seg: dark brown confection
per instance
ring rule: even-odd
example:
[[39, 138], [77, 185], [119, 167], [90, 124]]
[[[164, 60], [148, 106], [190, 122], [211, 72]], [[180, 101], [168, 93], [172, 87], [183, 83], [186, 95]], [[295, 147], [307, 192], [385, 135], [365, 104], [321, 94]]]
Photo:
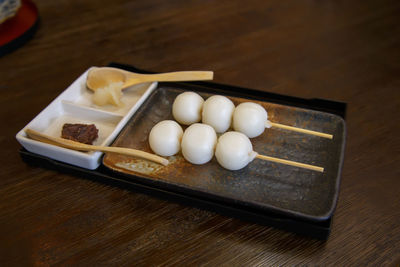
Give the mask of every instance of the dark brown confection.
[[71, 124], [67, 123], [63, 125], [61, 137], [67, 139], [87, 144], [93, 144], [93, 141], [97, 139], [98, 135], [98, 130], [94, 124]]

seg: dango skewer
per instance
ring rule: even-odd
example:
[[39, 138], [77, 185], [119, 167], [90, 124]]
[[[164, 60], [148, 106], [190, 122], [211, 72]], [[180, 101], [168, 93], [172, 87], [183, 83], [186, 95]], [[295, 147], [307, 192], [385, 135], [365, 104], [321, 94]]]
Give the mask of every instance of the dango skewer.
[[238, 170], [243, 168], [256, 158], [273, 162], [311, 170], [323, 172], [324, 168], [308, 164], [298, 162], [259, 154], [254, 151], [250, 140], [245, 134], [233, 131], [225, 133], [218, 138], [214, 129], [209, 125], [198, 123], [193, 124], [186, 129], [183, 136], [179, 125], [173, 121], [166, 120], [158, 123], [152, 128], [149, 138], [150, 147], [157, 155], [170, 156], [177, 154], [181, 149], [183, 157], [189, 162], [198, 165], [204, 164], [210, 161], [215, 154], [217, 161], [221, 166], [229, 170]]
[[205, 101], [201, 96], [194, 92], [184, 92], [175, 99], [172, 110], [174, 118], [181, 124], [188, 125], [202, 121], [202, 123], [212, 126], [217, 133], [225, 133], [231, 126], [235, 130], [243, 133], [250, 138], [256, 137], [262, 134], [266, 130], [264, 129], [273, 127], [321, 137], [329, 139], [333, 139], [333, 135], [316, 131], [310, 130], [269, 121], [267, 111], [261, 105], [251, 102], [244, 102], [235, 107], [232, 101], [227, 97], [220, 95], [215, 95], [210, 97]]

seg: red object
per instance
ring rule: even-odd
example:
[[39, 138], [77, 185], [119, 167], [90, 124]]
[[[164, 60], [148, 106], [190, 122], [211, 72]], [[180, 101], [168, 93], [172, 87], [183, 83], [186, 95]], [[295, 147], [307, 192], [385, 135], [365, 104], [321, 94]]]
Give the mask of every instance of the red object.
[[37, 24], [38, 20], [38, 11], [35, 4], [29, 0], [22, 0], [21, 5], [16, 15], [0, 24], [0, 46], [1, 52], [7, 52], [3, 49], [11, 50], [17, 47], [29, 39], [33, 34], [33, 30]]

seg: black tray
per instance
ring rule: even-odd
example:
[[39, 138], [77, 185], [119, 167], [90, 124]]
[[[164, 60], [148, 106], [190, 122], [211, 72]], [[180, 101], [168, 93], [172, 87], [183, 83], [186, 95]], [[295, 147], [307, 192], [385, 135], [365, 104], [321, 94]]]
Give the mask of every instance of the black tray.
[[[279, 209], [260, 209], [256, 206], [242, 205], [236, 201], [232, 201], [222, 198], [211, 198], [206, 194], [197, 194], [191, 190], [184, 190], [173, 186], [169, 186], [162, 182], [158, 182], [150, 181], [140, 175], [134, 176], [112, 171], [102, 166], [95, 171], [91, 171], [55, 161], [45, 157], [36, 155], [25, 150], [21, 150], [21, 155], [26, 162], [89, 178], [98, 180], [102, 182], [107, 182], [124, 187], [128, 187], [137, 191], [166, 198], [184, 203], [218, 212], [223, 214], [258, 223], [273, 226], [282, 229], [311, 236], [320, 239], [325, 239], [329, 236], [333, 210], [325, 216], [316, 219], [294, 213], [283, 212]], [[346, 104], [331, 101], [315, 99], [310, 100], [262, 92], [233, 86], [204, 82], [193, 82], [195, 83], [160, 84], [160, 88], [168, 86], [193, 89], [197, 88], [206, 93], [235, 95], [235, 97], [239, 97], [261, 101], [283, 104], [293, 107], [300, 107], [312, 110], [324, 111], [345, 118]], [[112, 66], [138, 72], [148, 73], [127, 65], [115, 64], [110, 65]], [[338, 178], [335, 182], [335, 187], [339, 186], [341, 163], [340, 161], [338, 172]], [[338, 191], [334, 193], [335, 202], [333, 208], [335, 207]]]

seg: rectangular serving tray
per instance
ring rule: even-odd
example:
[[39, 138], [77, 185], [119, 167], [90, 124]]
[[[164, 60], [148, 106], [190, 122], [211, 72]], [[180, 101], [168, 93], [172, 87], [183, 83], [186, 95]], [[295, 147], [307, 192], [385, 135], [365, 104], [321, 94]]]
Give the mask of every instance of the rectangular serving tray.
[[[132, 178], [148, 184], [157, 184], [166, 189], [188, 193], [213, 200], [232, 202], [243, 207], [277, 212], [315, 221], [325, 220], [331, 216], [336, 204], [345, 137], [345, 127], [344, 120], [339, 116], [323, 112], [294, 107], [256, 100], [251, 100], [264, 106], [268, 112], [271, 121], [332, 134], [334, 135], [333, 140], [280, 129], [267, 129], [263, 134], [256, 138], [252, 138], [253, 149], [260, 154], [321, 166], [326, 169], [323, 173], [256, 159], [240, 170], [232, 171], [222, 168], [217, 162], [215, 157], [208, 163], [201, 165], [195, 165], [188, 162], [184, 159], [181, 153], [171, 157], [167, 157], [170, 161], [169, 166], [164, 166], [144, 160], [116, 154], [106, 154], [103, 160], [103, 164], [114, 171], [123, 173]], [[199, 86], [162, 84], [155, 90], [132, 117], [114, 142], [113, 146], [134, 148], [148, 152], [152, 152], [149, 146], [148, 136], [152, 127], [157, 123], [163, 120], [173, 120], [172, 111], [172, 104], [177, 95], [186, 91], [194, 91], [198, 93], [205, 99], [213, 95]], [[226, 91], [226, 95], [236, 104], [250, 100], [246, 98], [236, 97]]]
[[[321, 174], [306, 170], [265, 162], [252, 162], [245, 169], [234, 172], [222, 169], [215, 161], [199, 166], [189, 165], [182, 160], [179, 155], [169, 159], [174, 163], [160, 172], [154, 165], [110, 154], [105, 156], [102, 164], [95, 170], [88, 170], [21, 149], [21, 156], [28, 163], [72, 173], [84, 177], [110, 183], [137, 191], [165, 198], [250, 221], [268, 225], [325, 240], [329, 235], [332, 218], [338, 196], [346, 135], [344, 118], [346, 109], [345, 103], [316, 99], [304, 99], [280, 95], [243, 88], [206, 82], [193, 82], [191, 83], [160, 83], [129, 120], [113, 145], [133, 147], [150, 151], [147, 142], [147, 135], [152, 126], [160, 119], [171, 118], [171, 113], [166, 111], [174, 98], [178, 93], [189, 90], [198, 92], [205, 97], [214, 94], [226, 95], [236, 103], [250, 100], [264, 105], [268, 110], [271, 119], [280, 120], [279, 122], [332, 133], [335, 139], [331, 140], [278, 130], [274, 132], [266, 132], [264, 136], [252, 140], [254, 149], [263, 154], [296, 160], [325, 167], [325, 172]], [[138, 72], [148, 73], [127, 65], [113, 63], [111, 66]]]

